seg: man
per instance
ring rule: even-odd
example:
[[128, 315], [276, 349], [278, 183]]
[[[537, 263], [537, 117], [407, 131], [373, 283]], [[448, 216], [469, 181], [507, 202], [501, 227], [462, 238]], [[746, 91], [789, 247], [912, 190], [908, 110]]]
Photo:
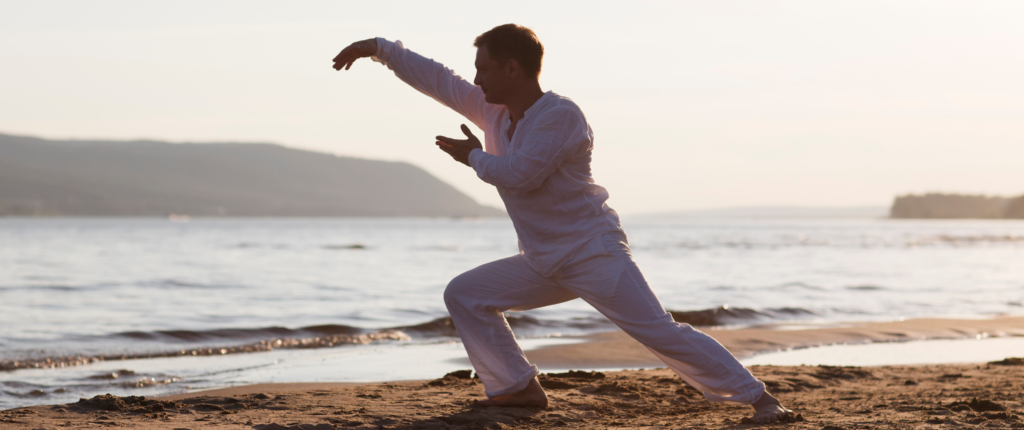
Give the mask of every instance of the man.
[[456, 160], [473, 168], [480, 179], [497, 187], [518, 235], [521, 254], [479, 266], [453, 279], [443, 296], [472, 363], [484, 385], [488, 400], [477, 402], [483, 406], [547, 406], [548, 399], [537, 379], [538, 367], [529, 364], [504, 317], [503, 311], [531, 309], [582, 298], [654, 353], [689, 384], [702, 391], [708, 400], [753, 405], [755, 422], [772, 422], [789, 413], [719, 342], [685, 324], [676, 323], [660, 304], [632, 259], [624, 231], [615, 212], [605, 204], [609, 193], [593, 181], [590, 166], [594, 135], [579, 107], [569, 99], [541, 89], [539, 79], [544, 49], [532, 30], [509, 23], [484, 33], [475, 39], [477, 72], [472, 85], [442, 65], [406, 49], [401, 42], [375, 38], [352, 43], [333, 59], [335, 70], [348, 69], [358, 58], [370, 57], [391, 69], [401, 80], [466, 117], [486, 133], [483, 146], [464, 124], [465, 140], [436, 136], [436, 145]]

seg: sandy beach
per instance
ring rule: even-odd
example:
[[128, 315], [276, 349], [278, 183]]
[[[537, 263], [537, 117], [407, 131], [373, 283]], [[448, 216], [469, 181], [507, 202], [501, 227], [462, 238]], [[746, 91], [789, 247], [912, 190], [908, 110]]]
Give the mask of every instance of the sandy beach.
[[[558, 427], [596, 429], [641, 428], [664, 429], [703, 428], [754, 428], [742, 419], [750, 412], [748, 407], [706, 403], [697, 391], [683, 384], [666, 369], [598, 373], [586, 372], [541, 375], [552, 402], [546, 410], [523, 408], [475, 408], [471, 402], [482, 397], [482, 387], [465, 372], [450, 374], [436, 380], [373, 384], [274, 384], [249, 386], [154, 399], [102, 396], [66, 405], [29, 407], [0, 412], [0, 422], [4, 428], [93, 428], [122, 427], [144, 429], [395, 429], [542, 429]], [[787, 367], [757, 366], [751, 368], [795, 413], [790, 422], [765, 426], [810, 429], [894, 428], [1024, 428], [1021, 393], [1024, 388], [1024, 367], [1021, 360], [1009, 360], [1002, 364], [971, 364], [873, 367], [867, 368], [812, 366]]]
[[[749, 407], [712, 404], [664, 368], [606, 372], [587, 371], [545, 374], [540, 377], [552, 400], [548, 409], [474, 407], [472, 401], [484, 398], [482, 386], [468, 371], [454, 371], [435, 380], [361, 384], [331, 383], [258, 384], [154, 398], [99, 396], [74, 403], [13, 409], [0, 412], [0, 423], [5, 428], [87, 428], [120, 427], [147, 429], [245, 428], [262, 429], [345, 429], [610, 428], [749, 428], [756, 426], [743, 422]], [[1024, 360], [1010, 358], [1010, 350], [1006, 359], [985, 363], [860, 367], [803, 366], [750, 366], [753, 373], [796, 413], [785, 426], [793, 428], [914, 428], [947, 427], [1023, 428]], [[1024, 336], [1024, 317], [1009, 317], [983, 320], [924, 319], [882, 323], [849, 324], [816, 329], [780, 330], [769, 327], [707, 331], [739, 356], [789, 348], [831, 344], [1013, 336]], [[543, 368], [570, 367], [580, 369], [660, 367], [644, 348], [619, 332], [588, 336], [589, 342], [543, 347], [526, 353]]]

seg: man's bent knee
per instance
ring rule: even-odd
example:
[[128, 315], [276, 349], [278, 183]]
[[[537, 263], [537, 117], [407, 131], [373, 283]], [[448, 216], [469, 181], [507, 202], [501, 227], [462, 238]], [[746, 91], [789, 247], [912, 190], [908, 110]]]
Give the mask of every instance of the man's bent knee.
[[445, 304], [449, 309], [454, 305], [458, 304], [469, 296], [474, 286], [469, 272], [465, 272], [452, 279], [448, 284], [443, 295]]

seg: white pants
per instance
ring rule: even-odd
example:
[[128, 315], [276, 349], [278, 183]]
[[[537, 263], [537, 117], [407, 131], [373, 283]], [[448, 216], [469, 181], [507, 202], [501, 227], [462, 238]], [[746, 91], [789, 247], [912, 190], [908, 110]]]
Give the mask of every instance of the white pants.
[[716, 340], [688, 325], [675, 322], [653, 293], [633, 260], [624, 234], [608, 233], [591, 240], [565, 265], [550, 277], [543, 277], [529, 265], [522, 254], [485, 264], [460, 275], [450, 282], [444, 294], [445, 302], [473, 365], [483, 382], [487, 396], [491, 398], [520, 391], [539, 373], [537, 366], [529, 364], [502, 312], [532, 309], [582, 298], [632, 337], [647, 347], [682, 379], [702, 392], [709, 401], [751, 404], [759, 399], [765, 387]]

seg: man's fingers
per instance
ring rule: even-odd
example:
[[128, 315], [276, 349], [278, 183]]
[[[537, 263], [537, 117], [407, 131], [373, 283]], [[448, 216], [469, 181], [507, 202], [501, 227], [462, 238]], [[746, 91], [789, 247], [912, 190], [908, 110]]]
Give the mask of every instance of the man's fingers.
[[346, 67], [346, 64], [350, 64], [350, 61], [346, 59], [339, 59], [341, 60], [336, 60], [333, 66], [334, 70], [340, 70]]
[[348, 70], [359, 57], [358, 50], [354, 45], [350, 45], [341, 51], [333, 60], [335, 70], [341, 70], [343, 69]]
[[332, 66], [335, 70], [339, 70], [339, 71], [343, 69], [347, 70], [351, 67], [354, 62], [354, 60], [350, 61], [347, 61], [337, 62]]
[[461, 128], [461, 129], [466, 136], [471, 139], [471, 140], [476, 138], [475, 137], [472, 133], [468, 126], [462, 123]]
[[442, 136], [436, 136], [436, 140], [440, 142], [442, 142], [448, 145], [455, 145], [466, 141], [446, 137]]
[[455, 158], [456, 156], [454, 152], [454, 147], [451, 146], [443, 143], [444, 142], [436, 142], [437, 147], [449, 155]]
[[350, 57], [353, 50], [353, 47], [350, 45], [342, 50], [333, 60], [335, 62], [344, 62], [344, 59]]
[[452, 159], [452, 160], [459, 161], [459, 157], [455, 153], [455, 147], [451, 146], [447, 146], [442, 143], [438, 143], [437, 146], [443, 150], [444, 154], [446, 154], [453, 158]]
[[343, 51], [340, 53], [333, 59], [332, 60], [334, 64], [333, 68], [337, 70], [341, 69], [345, 63], [344, 59], [345, 57], [345, 51]]

